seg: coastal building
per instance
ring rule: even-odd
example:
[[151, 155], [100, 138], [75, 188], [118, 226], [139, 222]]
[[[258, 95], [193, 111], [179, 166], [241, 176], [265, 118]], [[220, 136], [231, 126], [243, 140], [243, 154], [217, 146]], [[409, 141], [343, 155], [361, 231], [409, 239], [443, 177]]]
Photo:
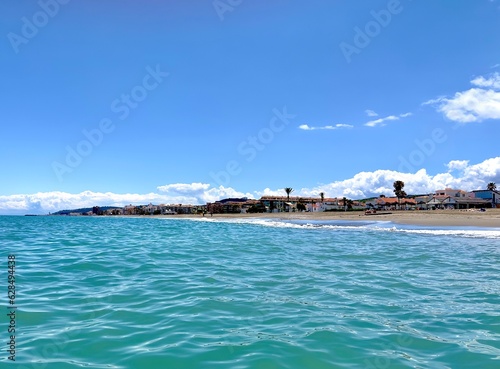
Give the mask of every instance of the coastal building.
[[474, 194], [476, 198], [480, 198], [481, 199], [486, 200], [490, 203], [492, 207], [500, 208], [500, 192], [495, 190], [476, 190], [471, 192], [475, 193]]
[[104, 211], [104, 215], [123, 215], [123, 208], [111, 208]]
[[317, 198], [306, 197], [290, 196], [261, 196], [260, 201], [265, 208], [269, 212], [293, 212], [298, 211], [298, 205], [300, 204], [304, 206], [307, 212], [318, 211], [318, 202], [321, 200]]
[[325, 199], [321, 202], [320, 203], [319, 210], [322, 211], [340, 210], [339, 206], [339, 199], [337, 198], [323, 198]]
[[[488, 206], [488, 202], [480, 198], [476, 198], [475, 191], [470, 192], [458, 189], [447, 188], [443, 190], [437, 190], [432, 194], [415, 196], [413, 199], [401, 199], [402, 208], [409, 209], [415, 209], [423, 210], [432, 209], [458, 209], [481, 208]], [[387, 197], [382, 196], [374, 202], [369, 204], [374, 207], [382, 208], [386, 210], [394, 210], [398, 208], [398, 199], [394, 197], [387, 198]], [[488, 198], [488, 194], [484, 196]]]
[[426, 209], [439, 209], [443, 208], [443, 200], [446, 198], [443, 196], [431, 196], [429, 200], [427, 201], [426, 205]]
[[[417, 196], [415, 198], [417, 204], [417, 208], [422, 210], [429, 209], [445, 209], [458, 208], [460, 203], [463, 206], [467, 206], [467, 201], [463, 201], [459, 199], [469, 199], [474, 197], [473, 193], [458, 189], [446, 188], [443, 190], [436, 190], [433, 194]], [[470, 204], [474, 201], [470, 201], [469, 204]]]
[[131, 205], [124, 206], [123, 209], [123, 215], [135, 215], [136, 213], [136, 206], [134, 206], [130, 204]]
[[434, 195], [427, 201], [426, 208], [429, 209], [461, 209], [478, 208], [482, 208], [489, 207], [490, 203], [488, 200], [483, 199], [474, 197], [473, 194], [464, 191], [455, 194], [459, 196], [454, 196], [444, 195], [440, 192], [438, 195]]
[[153, 215], [156, 212], [160, 210], [159, 207], [160, 206], [154, 205], [151, 203], [147, 204], [149, 205], [143, 207], [144, 211], [149, 214]]
[[243, 203], [242, 206], [241, 213], [246, 213], [248, 212], [250, 208], [259, 208], [261, 204], [260, 200], [250, 199]]
[[171, 209], [170, 205], [164, 204], [159, 204], [158, 207], [162, 215], [173, 215], [178, 214], [173, 210]]
[[212, 213], [223, 213], [230, 214], [245, 213], [253, 206], [260, 204], [258, 200], [249, 199], [245, 197], [241, 198], [228, 198], [217, 201], [213, 203], [207, 203], [205, 207], [207, 212]]
[[411, 198], [384, 197], [383, 195], [378, 198], [366, 204], [369, 207], [375, 208], [381, 210], [391, 210], [404, 209], [406, 210], [411, 209], [415, 209], [417, 204], [415, 199]]
[[419, 195], [414, 197], [416, 204], [416, 209], [421, 210], [427, 210], [428, 208], [428, 202], [432, 199], [433, 195], [431, 194], [428, 194], [424, 195]]
[[462, 190], [458, 189], [446, 188], [443, 190], [436, 190], [434, 194], [434, 196], [445, 198], [447, 197], [460, 198], [474, 197], [474, 193], [473, 192], [469, 192]]
[[299, 203], [299, 197], [291, 196], [290, 197], [284, 196], [261, 196], [260, 201], [265, 208], [269, 212], [277, 212], [284, 211], [291, 206], [295, 205]]
[[344, 202], [344, 198], [325, 198], [322, 200], [318, 197], [306, 197], [290, 196], [289, 198], [286, 196], [263, 196], [260, 200], [263, 206], [265, 206], [268, 212], [292, 212], [299, 211], [300, 205], [303, 205], [307, 212], [320, 212], [335, 211], [349, 209], [365, 209], [365, 204], [356, 200], [345, 199], [345, 204]]
[[164, 204], [158, 207], [161, 213], [166, 215], [183, 214], [195, 214], [205, 206], [200, 205], [196, 205], [176, 204], [172, 204], [166, 205]]

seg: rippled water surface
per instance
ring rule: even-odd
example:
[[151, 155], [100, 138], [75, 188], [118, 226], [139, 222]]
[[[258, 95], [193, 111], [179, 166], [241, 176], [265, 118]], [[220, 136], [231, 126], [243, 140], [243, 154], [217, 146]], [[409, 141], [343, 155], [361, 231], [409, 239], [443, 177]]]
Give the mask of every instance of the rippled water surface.
[[500, 368], [500, 231], [414, 228], [385, 224], [351, 223], [307, 224], [303, 222], [248, 220], [185, 219], [76, 217], [0, 217], [0, 255], [2, 259], [0, 305], [7, 306], [7, 255], [16, 255], [17, 320], [16, 325], [16, 365], [7, 359], [7, 316], [0, 319], [2, 348], [0, 367], [49, 368], [338, 368]]

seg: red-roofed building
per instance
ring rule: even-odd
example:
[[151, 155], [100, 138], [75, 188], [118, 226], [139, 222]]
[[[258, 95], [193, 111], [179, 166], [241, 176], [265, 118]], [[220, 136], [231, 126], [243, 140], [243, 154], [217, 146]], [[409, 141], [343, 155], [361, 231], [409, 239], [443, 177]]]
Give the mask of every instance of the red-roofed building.
[[398, 199], [397, 197], [388, 197], [382, 196], [367, 204], [369, 206], [385, 210], [409, 209], [414, 209], [417, 204], [416, 200], [412, 198], [402, 198]]

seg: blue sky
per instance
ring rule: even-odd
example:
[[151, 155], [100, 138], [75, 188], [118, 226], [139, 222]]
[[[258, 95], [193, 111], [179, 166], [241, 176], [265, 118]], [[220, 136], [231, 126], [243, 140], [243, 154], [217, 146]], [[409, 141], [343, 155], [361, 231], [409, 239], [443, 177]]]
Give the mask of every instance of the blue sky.
[[7, 0], [0, 5], [2, 89], [0, 151], [0, 213], [44, 212], [75, 206], [160, 202], [183, 202], [202, 203], [226, 196], [252, 196], [283, 192], [283, 187], [294, 187], [296, 194], [361, 197], [382, 193], [390, 194], [393, 180], [405, 179], [407, 192], [424, 192], [447, 186], [475, 189], [490, 181], [500, 182], [500, 2], [487, 0], [451, 2], [441, 1], [256, 1], [240, 0], [152, 1], [79, 1], [59, 0], [21, 1]]

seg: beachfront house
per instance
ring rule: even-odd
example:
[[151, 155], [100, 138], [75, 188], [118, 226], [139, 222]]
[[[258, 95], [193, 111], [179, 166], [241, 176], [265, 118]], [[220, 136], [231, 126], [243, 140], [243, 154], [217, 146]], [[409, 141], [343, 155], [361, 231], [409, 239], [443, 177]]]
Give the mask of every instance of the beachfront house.
[[291, 210], [295, 207], [302, 198], [289, 196], [289, 198], [286, 196], [261, 196], [260, 201], [265, 208], [269, 212], [281, 212]]
[[305, 206], [307, 212], [317, 212], [324, 211], [321, 206], [321, 204], [317, 202], [317, 199], [307, 201], [308, 199], [309, 198], [305, 198], [302, 200]]
[[433, 196], [428, 200], [426, 205], [427, 209], [441, 209], [443, 205], [442, 203], [445, 197], [443, 196]]
[[393, 210], [402, 209], [407, 210], [415, 208], [417, 204], [415, 199], [411, 198], [386, 197], [382, 195], [380, 197], [367, 203], [367, 207], [372, 207], [379, 210]]
[[429, 209], [428, 204], [428, 202], [432, 199], [433, 195], [432, 194], [428, 194], [426, 195], [419, 195], [414, 197], [416, 204], [416, 208], [419, 210], [425, 210]]
[[440, 194], [441, 195], [434, 195], [426, 204], [428, 209], [458, 209], [481, 208], [489, 207], [490, 201], [479, 198], [474, 197], [469, 194], [466, 196], [448, 196]]
[[240, 198], [228, 198], [217, 201], [213, 203], [206, 203], [206, 210], [210, 213], [224, 213], [229, 214], [246, 213], [248, 209], [254, 205], [259, 204], [259, 200], [250, 200], [245, 197]]
[[[290, 196], [289, 198], [286, 196], [263, 196], [260, 200], [263, 206], [265, 206], [268, 212], [294, 212], [298, 211], [297, 204], [302, 204], [305, 208], [307, 212], [321, 212], [337, 210], [343, 210], [343, 200], [336, 198], [324, 198], [323, 201], [317, 197], [306, 197]], [[359, 206], [359, 203], [355, 204]]]
[[343, 198], [325, 198], [322, 203], [319, 199], [317, 205], [317, 211], [332, 211], [343, 210], [350, 205], [352, 209], [364, 209], [365, 204], [359, 202], [355, 200], [354, 201], [347, 199], [345, 203]]
[[248, 199], [249, 198], [244, 197], [240, 198], [228, 198], [217, 201], [221, 206], [222, 208], [222, 213], [242, 213], [247, 211], [243, 209], [245, 204], [246, 206]]
[[131, 205], [124, 206], [122, 211], [123, 215], [135, 215], [137, 210], [136, 208], [137, 207], [130, 204]]
[[438, 196], [434, 196], [427, 204], [428, 208], [433, 209], [461, 209], [478, 208], [482, 208], [489, 207], [490, 203], [486, 200], [478, 198], [468, 197], [464, 198], [447, 196], [446, 197]]
[[434, 196], [445, 198], [449, 197], [456, 198], [466, 198], [475, 197], [473, 192], [469, 192], [462, 190], [458, 189], [446, 188], [443, 190], [436, 190], [434, 194]]
[[433, 195], [425, 196], [420, 196], [416, 198], [418, 207], [422, 209], [466, 209], [480, 207], [484, 207], [486, 202], [476, 199], [474, 193], [458, 189], [446, 188], [443, 190], [436, 190]]
[[156, 213], [160, 212], [160, 208], [158, 205], [154, 205], [151, 203], [143, 207], [144, 210], [146, 214], [148, 214], [152, 215]]
[[488, 201], [491, 205], [493, 207], [500, 208], [500, 192], [495, 190], [476, 190], [471, 192], [474, 193], [475, 197], [478, 198]]
[[259, 200], [251, 199], [250, 199], [241, 204], [241, 213], [247, 213], [251, 208], [255, 209], [260, 207], [261, 204]]
[[180, 204], [171, 204], [169, 205], [165, 205], [162, 209], [162, 213], [167, 215], [170, 214], [193, 214], [197, 212], [199, 206]]
[[111, 208], [104, 211], [104, 215], [123, 215], [123, 209], [121, 208]]

